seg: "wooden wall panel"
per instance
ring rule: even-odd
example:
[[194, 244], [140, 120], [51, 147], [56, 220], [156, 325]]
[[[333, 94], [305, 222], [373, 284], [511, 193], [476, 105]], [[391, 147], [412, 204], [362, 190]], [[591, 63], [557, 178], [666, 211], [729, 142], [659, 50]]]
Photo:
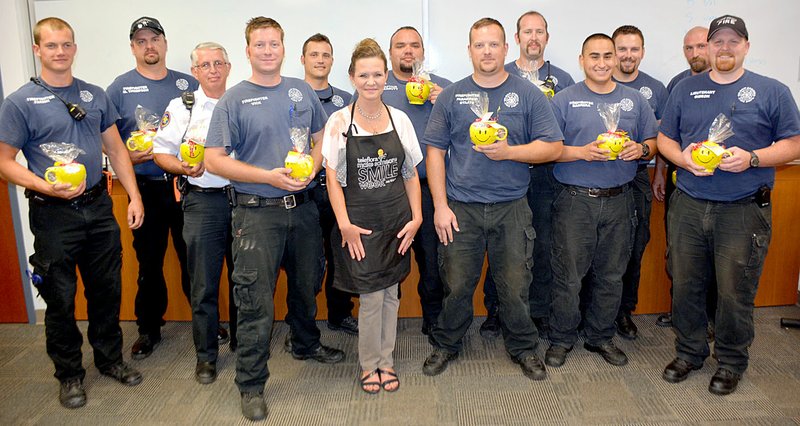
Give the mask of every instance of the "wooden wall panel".
[[[773, 195], [773, 236], [756, 300], [756, 306], [790, 305], [797, 302], [797, 288], [800, 271], [800, 221], [795, 219], [800, 208], [800, 166], [786, 166], [779, 168]], [[663, 204], [654, 201], [651, 216], [651, 239], [644, 256], [637, 314], [665, 312], [670, 309], [670, 283], [665, 270], [665, 244], [663, 213]], [[135, 320], [133, 307], [136, 290], [137, 264], [133, 249], [131, 232], [123, 224], [122, 229], [123, 257], [123, 295], [121, 320]], [[169, 303], [165, 320], [188, 320], [192, 317], [189, 307], [180, 287], [180, 275], [175, 253], [170, 242], [164, 268], [169, 290]], [[416, 288], [418, 273], [412, 260], [412, 272], [402, 284], [402, 296], [399, 316], [404, 317], [420, 317], [422, 313]], [[286, 279], [285, 273], [281, 272], [275, 294], [275, 317], [279, 320], [285, 316]], [[114, 191], [115, 214], [119, 223], [124, 224], [127, 198], [121, 185], [115, 184]], [[220, 297], [222, 318], [227, 320], [227, 279], [223, 273]], [[473, 301], [475, 315], [484, 315], [482, 285], [478, 285]], [[328, 318], [323, 291], [317, 298], [319, 319]], [[80, 290], [77, 298], [78, 316], [85, 319], [85, 301]]]
[[0, 227], [3, 231], [3, 238], [0, 238], [0, 277], [0, 300], [2, 300], [2, 309], [0, 309], [0, 323], [24, 323], [28, 322], [27, 310], [18, 256], [16, 236], [12, 219], [8, 182], [0, 178]]

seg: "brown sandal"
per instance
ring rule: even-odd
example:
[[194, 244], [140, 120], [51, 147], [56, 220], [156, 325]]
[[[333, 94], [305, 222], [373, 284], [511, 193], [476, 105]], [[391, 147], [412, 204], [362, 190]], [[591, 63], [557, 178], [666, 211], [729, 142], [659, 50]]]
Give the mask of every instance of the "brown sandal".
[[[373, 381], [369, 381], [369, 379], [377, 376], [379, 380], [379, 372], [381, 371], [376, 369], [365, 376], [360, 377], [360, 382], [362, 391], [369, 394], [377, 394], [380, 390], [382, 386], [380, 381]], [[373, 386], [377, 387], [374, 390], [369, 388]]]
[[[400, 386], [400, 383], [396, 372], [392, 372], [385, 370], [379, 369], [375, 371], [381, 374], [381, 379], [385, 375], [392, 378], [385, 381], [381, 381], [381, 386], [385, 391], [390, 392], [394, 392], [398, 390]], [[397, 387], [391, 389], [386, 386], [393, 383], [397, 383]]]

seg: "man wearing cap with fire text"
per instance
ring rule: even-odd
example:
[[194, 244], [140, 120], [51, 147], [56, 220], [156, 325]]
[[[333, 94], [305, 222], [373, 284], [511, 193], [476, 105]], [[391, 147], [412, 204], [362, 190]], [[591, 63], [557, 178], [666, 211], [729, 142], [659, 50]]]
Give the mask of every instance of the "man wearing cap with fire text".
[[[672, 196], [669, 214], [668, 260], [673, 280], [673, 328], [676, 334], [676, 357], [663, 371], [663, 380], [674, 383], [685, 380], [692, 370], [699, 370], [710, 353], [706, 340], [706, 294], [710, 281], [716, 280], [718, 296], [715, 350], [718, 367], [709, 384], [710, 393], [721, 395], [733, 393], [748, 365], [748, 349], [754, 338], [753, 305], [771, 234], [770, 192], [775, 180], [775, 167], [800, 157], [800, 113], [789, 89], [782, 83], [745, 69], [743, 64], [750, 47], [749, 36], [744, 20], [735, 16], [725, 15], [713, 20], [708, 31], [708, 54], [712, 71], [681, 80], [673, 89], [665, 109], [658, 138], [658, 150], [678, 167], [677, 189]], [[734, 134], [724, 141], [727, 150], [716, 170], [694, 163], [693, 150], [708, 150], [699, 144], [709, 139], [709, 128], [714, 120], [729, 120]], [[695, 154], [698, 162], [703, 163], [708, 156]]]

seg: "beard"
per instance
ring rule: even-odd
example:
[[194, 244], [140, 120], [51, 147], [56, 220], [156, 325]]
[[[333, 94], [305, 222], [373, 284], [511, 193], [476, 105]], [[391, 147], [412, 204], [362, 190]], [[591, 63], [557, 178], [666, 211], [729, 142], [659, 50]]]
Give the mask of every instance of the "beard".
[[708, 62], [706, 58], [698, 56], [691, 59], [689, 63], [691, 70], [695, 73], [699, 73], [705, 71], [708, 67]]
[[399, 70], [403, 73], [412, 73], [413, 71], [413, 64], [409, 65], [407, 65], [401, 62], [399, 66]]
[[719, 71], [725, 72], [733, 70], [735, 68], [736, 62], [735, 58], [731, 56], [722, 56], [718, 55], [715, 59], [716, 68]]
[[161, 59], [159, 54], [158, 53], [154, 53], [154, 54], [145, 56], [144, 62], [149, 65], [154, 65], [159, 63]]
[[620, 61], [620, 65], [619, 68], [622, 73], [627, 74], [633, 74], [637, 69], [637, 64], [634, 62], [627, 62]]

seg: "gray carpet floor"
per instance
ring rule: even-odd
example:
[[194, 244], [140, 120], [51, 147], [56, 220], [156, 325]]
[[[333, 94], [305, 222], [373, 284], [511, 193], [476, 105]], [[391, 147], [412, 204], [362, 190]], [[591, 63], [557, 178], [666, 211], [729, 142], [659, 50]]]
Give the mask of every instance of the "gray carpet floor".
[[[427, 377], [421, 373], [422, 362], [431, 350], [426, 338], [420, 332], [420, 319], [400, 320], [395, 358], [402, 385], [398, 392], [367, 395], [357, 386], [357, 338], [329, 330], [320, 321], [323, 343], [344, 349], [346, 360], [334, 366], [292, 359], [281, 347], [288, 328], [284, 323], [276, 323], [269, 365], [272, 374], [265, 391], [270, 413], [265, 425], [375, 425], [630, 424], [800, 424], [800, 330], [779, 328], [779, 317], [800, 317], [800, 307], [757, 308], [756, 313], [756, 338], [751, 350], [751, 366], [734, 394], [723, 397], [710, 394], [706, 389], [717, 364], [711, 359], [683, 383], [670, 385], [661, 379], [661, 371], [674, 355], [672, 330], [656, 327], [654, 314], [633, 317], [641, 332], [635, 341], [615, 340], [630, 357], [628, 366], [613, 367], [578, 344], [562, 367], [548, 369], [548, 380], [537, 382], [526, 379], [506, 355], [501, 339], [485, 340], [477, 332], [484, 318], [476, 318], [465, 337], [465, 351], [441, 376]], [[239, 395], [233, 382], [235, 357], [225, 345], [218, 360], [219, 378], [214, 384], [202, 386], [193, 380], [195, 359], [189, 323], [172, 322], [163, 327], [164, 340], [151, 357], [131, 363], [146, 375], [142, 385], [127, 388], [98, 373], [92, 365], [91, 347], [84, 345], [88, 405], [78, 410], [66, 410], [58, 404], [58, 382], [52, 377], [53, 367], [45, 352], [43, 325], [0, 325], [0, 424], [72, 424], [79, 425], [144, 424], [249, 424], [240, 414]], [[136, 335], [135, 323], [124, 322], [126, 360]], [[539, 351], [542, 356], [548, 343], [540, 339]]]

